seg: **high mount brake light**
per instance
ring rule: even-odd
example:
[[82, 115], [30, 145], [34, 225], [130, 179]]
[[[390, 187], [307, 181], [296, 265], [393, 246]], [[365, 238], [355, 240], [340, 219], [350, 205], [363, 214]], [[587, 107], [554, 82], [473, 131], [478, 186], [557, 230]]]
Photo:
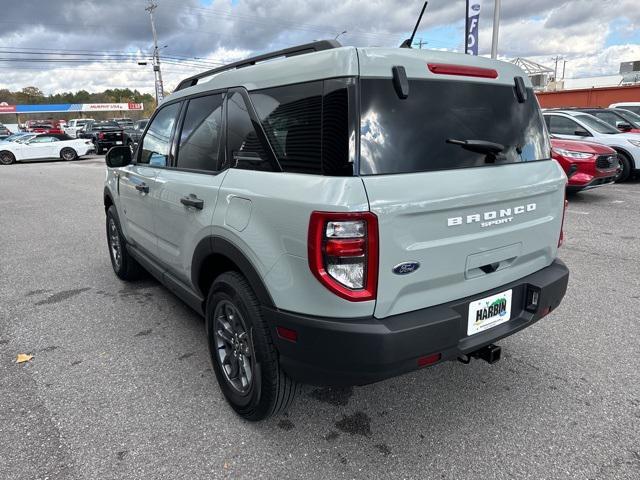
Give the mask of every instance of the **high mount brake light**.
[[430, 71], [435, 74], [465, 76], [487, 78], [492, 78], [494, 79], [498, 77], [498, 72], [494, 69], [450, 64], [430, 63], [426, 65]]
[[378, 274], [378, 219], [372, 212], [323, 212], [313, 211], [310, 218], [308, 237], [308, 257], [310, 269], [316, 278], [329, 290], [339, 296], [350, 301], [364, 301], [376, 299]]

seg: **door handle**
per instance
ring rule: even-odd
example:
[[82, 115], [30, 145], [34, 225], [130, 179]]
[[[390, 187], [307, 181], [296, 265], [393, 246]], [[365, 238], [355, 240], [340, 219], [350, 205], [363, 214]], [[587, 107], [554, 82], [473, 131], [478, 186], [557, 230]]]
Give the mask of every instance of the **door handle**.
[[143, 193], [149, 193], [149, 187], [145, 184], [147, 183], [141, 182], [143, 183], [137, 184], [135, 185], [135, 189]]
[[193, 207], [199, 210], [202, 210], [204, 206], [204, 200], [200, 199], [194, 194], [189, 194], [189, 195], [181, 198], [180, 201], [182, 204], [186, 206]]

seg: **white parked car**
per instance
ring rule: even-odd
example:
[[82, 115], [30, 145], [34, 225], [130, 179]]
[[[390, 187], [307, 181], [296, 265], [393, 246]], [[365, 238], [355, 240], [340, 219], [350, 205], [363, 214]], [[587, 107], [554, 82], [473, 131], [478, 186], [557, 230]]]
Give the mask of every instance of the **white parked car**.
[[640, 115], [640, 102], [618, 102], [620, 103], [616, 103], [609, 105], [609, 108], [612, 108], [623, 109], [631, 111], [636, 114]]
[[580, 111], [568, 110], [545, 110], [543, 113], [549, 133], [559, 138], [578, 140], [586, 140], [609, 146], [617, 151], [621, 169], [616, 178], [617, 182], [625, 181], [631, 174], [640, 172], [640, 133], [623, 133], [614, 127], [591, 115]]
[[95, 147], [91, 141], [86, 139], [73, 139], [67, 135], [63, 134], [40, 134], [27, 141], [4, 142], [0, 143], [0, 165], [8, 165], [20, 161], [37, 160], [56, 159], [60, 158], [69, 161], [74, 160], [94, 150]]
[[89, 122], [95, 121], [94, 119], [86, 118], [82, 118], [80, 119], [71, 119], [68, 124], [64, 128], [64, 132], [68, 135], [74, 138], [78, 138], [78, 132]]

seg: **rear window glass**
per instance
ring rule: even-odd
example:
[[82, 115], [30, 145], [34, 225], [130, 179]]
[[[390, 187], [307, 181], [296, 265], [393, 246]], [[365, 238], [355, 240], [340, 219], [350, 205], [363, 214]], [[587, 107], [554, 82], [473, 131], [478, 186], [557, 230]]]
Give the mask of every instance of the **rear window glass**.
[[[527, 90], [527, 100], [523, 103], [518, 102], [513, 86], [474, 82], [444, 80], [410, 80], [409, 97], [403, 100], [397, 96], [391, 79], [362, 79], [361, 86], [360, 172], [364, 175], [387, 174], [432, 171], [542, 160], [550, 158], [550, 147], [542, 117], [532, 90]], [[447, 140], [475, 140], [497, 143], [505, 147], [499, 154], [472, 152]]]

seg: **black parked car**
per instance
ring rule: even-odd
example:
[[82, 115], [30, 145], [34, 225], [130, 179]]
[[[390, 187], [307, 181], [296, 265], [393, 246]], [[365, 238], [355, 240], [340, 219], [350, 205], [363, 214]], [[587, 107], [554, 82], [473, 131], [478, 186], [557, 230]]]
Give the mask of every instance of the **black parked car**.
[[101, 154], [113, 146], [126, 144], [127, 139], [128, 137], [120, 125], [114, 121], [91, 121], [86, 124], [82, 131], [78, 133], [79, 138], [87, 138], [92, 140], [96, 148], [96, 153]]
[[136, 146], [138, 143], [144, 131], [149, 119], [141, 119], [134, 123], [133, 127], [124, 129], [128, 138], [126, 143], [132, 146]]

